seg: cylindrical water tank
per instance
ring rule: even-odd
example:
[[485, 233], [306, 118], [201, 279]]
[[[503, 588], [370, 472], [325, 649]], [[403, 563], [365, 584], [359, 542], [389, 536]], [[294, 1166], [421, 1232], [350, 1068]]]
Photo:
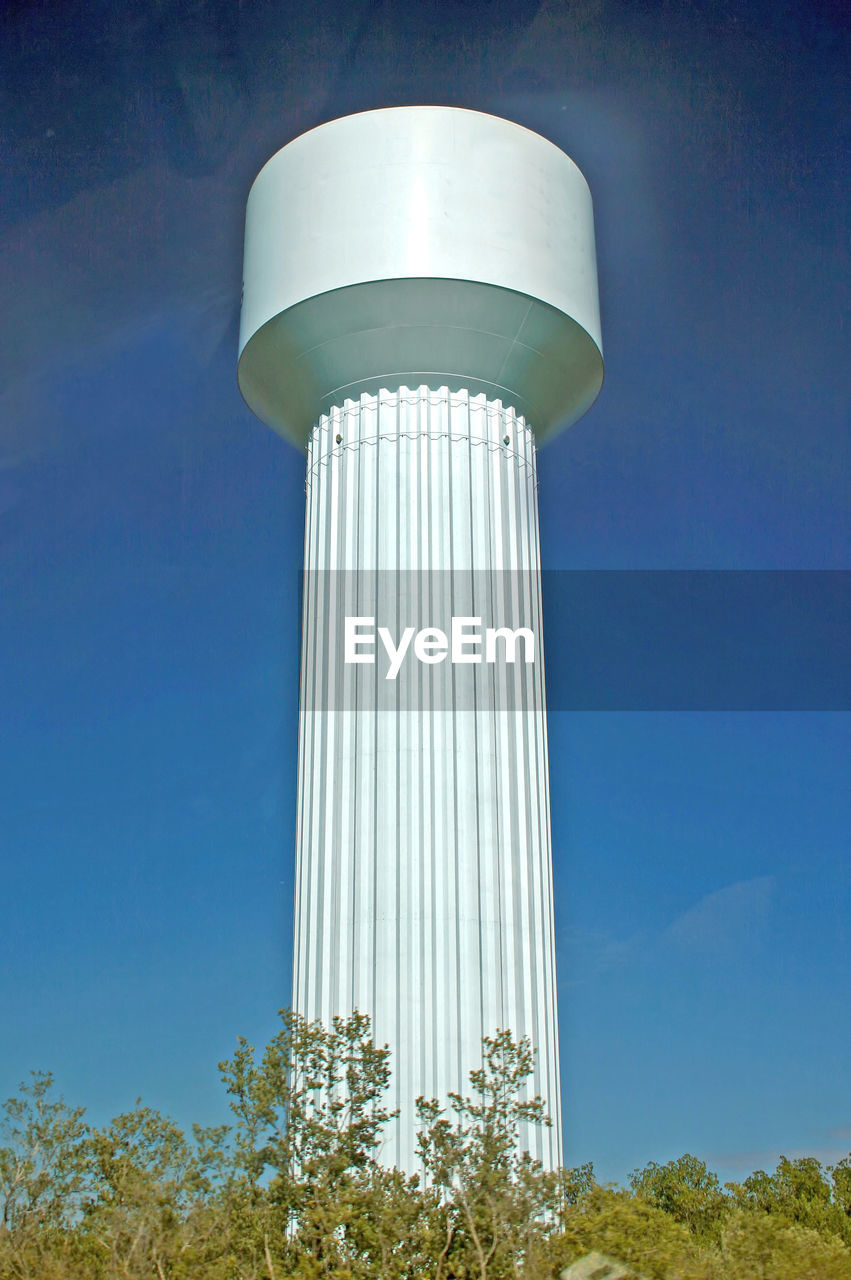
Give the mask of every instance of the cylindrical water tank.
[[372, 111], [327, 123], [294, 140], [270, 159], [252, 185], [246, 213], [244, 284], [238, 379], [245, 401], [262, 420], [301, 447], [320, 413], [363, 392], [442, 384], [504, 402], [530, 423], [539, 444], [556, 430], [578, 420], [597, 396], [603, 377], [591, 195], [580, 170], [558, 147], [515, 123], [473, 111], [429, 106]]

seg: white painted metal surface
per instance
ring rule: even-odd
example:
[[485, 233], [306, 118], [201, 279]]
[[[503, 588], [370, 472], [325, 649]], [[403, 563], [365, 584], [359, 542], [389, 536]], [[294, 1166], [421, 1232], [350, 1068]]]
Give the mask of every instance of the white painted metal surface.
[[252, 187], [247, 212], [239, 384], [246, 401], [262, 420], [308, 452], [293, 1004], [311, 1019], [364, 1010], [393, 1051], [392, 1105], [401, 1111], [388, 1132], [384, 1160], [417, 1171], [414, 1098], [469, 1092], [469, 1071], [481, 1064], [481, 1038], [503, 1027], [531, 1039], [538, 1058], [531, 1091], [545, 1097], [554, 1127], [523, 1133], [522, 1144], [550, 1168], [562, 1159], [546, 724], [542, 663], [505, 679], [518, 697], [505, 700], [501, 684], [474, 680], [475, 699], [404, 693], [389, 707], [365, 673], [354, 681], [354, 701], [343, 696], [331, 598], [333, 575], [353, 575], [361, 582], [399, 574], [398, 621], [411, 602], [402, 583], [415, 574], [425, 593], [464, 592], [477, 574], [510, 577], [541, 634], [535, 445], [582, 415], [600, 391], [602, 367], [591, 198], [581, 173], [560, 149], [517, 125], [475, 112], [414, 106], [366, 113], [321, 125], [272, 156]]
[[511, 122], [473, 111], [430, 106], [371, 111], [327, 123], [294, 140], [269, 160], [252, 187], [247, 206], [239, 381], [246, 402], [263, 420], [296, 443], [304, 444], [317, 415], [362, 390], [443, 383], [502, 399], [534, 423], [537, 441], [580, 417], [596, 397], [603, 379], [591, 196], [583, 176], [571, 160], [550, 142]]
[[374, 668], [367, 668], [355, 709], [314, 710], [308, 691], [311, 682], [327, 677], [339, 639], [327, 590], [330, 572], [363, 589], [372, 577], [392, 570], [459, 591], [473, 572], [518, 584], [540, 629], [540, 582], [534, 441], [526, 424], [496, 402], [426, 387], [358, 398], [322, 417], [311, 436], [308, 457], [293, 1000], [295, 1008], [324, 1022], [357, 1008], [371, 1015], [377, 1040], [391, 1045], [393, 1056], [391, 1107], [401, 1109], [387, 1136], [382, 1158], [412, 1172], [418, 1169], [414, 1099], [470, 1093], [469, 1070], [481, 1064], [481, 1038], [501, 1028], [530, 1037], [538, 1055], [532, 1093], [546, 1098], [554, 1126], [524, 1131], [523, 1144], [549, 1168], [561, 1162], [561, 1138], [544, 672], [540, 659], [532, 670], [523, 710], [506, 710], [486, 695], [474, 709], [404, 705], [398, 710], [376, 710]]

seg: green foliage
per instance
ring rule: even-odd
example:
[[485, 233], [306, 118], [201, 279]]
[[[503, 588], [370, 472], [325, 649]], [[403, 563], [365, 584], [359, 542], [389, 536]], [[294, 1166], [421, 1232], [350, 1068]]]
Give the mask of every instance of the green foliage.
[[298, 1014], [281, 1010], [282, 1028], [267, 1046], [259, 1063], [254, 1062], [254, 1049], [240, 1038], [233, 1060], [219, 1064], [236, 1119], [236, 1142], [246, 1175], [253, 1186], [257, 1186], [265, 1171], [272, 1168], [280, 1185], [302, 1184], [318, 1173], [333, 1178], [352, 1168], [364, 1169], [371, 1163], [384, 1125], [392, 1114], [380, 1104], [390, 1079], [389, 1049], [376, 1047], [369, 1033], [369, 1018], [356, 1012], [348, 1019], [335, 1017], [330, 1031], [318, 1023], [309, 1023]]
[[[831, 1197], [833, 1204], [839, 1208], [845, 1216], [847, 1220], [851, 1221], [851, 1155], [840, 1161], [835, 1165], [828, 1168], [828, 1172], [831, 1176]], [[845, 1223], [845, 1231], [847, 1232], [848, 1222]]]
[[212, 1265], [219, 1253], [205, 1199], [211, 1191], [209, 1141], [223, 1131], [197, 1131], [198, 1145], [191, 1144], [175, 1122], [137, 1101], [135, 1110], [118, 1116], [103, 1130], [93, 1129], [89, 1135], [90, 1197], [84, 1207], [80, 1236], [92, 1256], [99, 1257], [98, 1270], [105, 1275], [148, 1276], [152, 1268], [159, 1277], [178, 1274], [187, 1255]]
[[220, 1069], [234, 1115], [233, 1125], [185, 1132], [172, 1120], [141, 1104], [98, 1129], [54, 1093], [51, 1075], [38, 1073], [0, 1108], [0, 1280], [344, 1280], [553, 1280], [565, 1267], [594, 1251], [620, 1260], [644, 1280], [851, 1280], [851, 1156], [825, 1168], [814, 1158], [781, 1159], [773, 1174], [760, 1170], [724, 1190], [702, 1161], [691, 1155], [635, 1171], [627, 1189], [598, 1186], [591, 1164], [550, 1174], [521, 1150], [524, 1127], [549, 1124], [541, 1099], [527, 1097], [534, 1053], [504, 1030], [484, 1041], [482, 1067], [470, 1075], [470, 1095], [417, 1101], [425, 1183], [377, 1163], [382, 1131], [392, 1114], [385, 1105], [390, 1053], [372, 1042], [368, 1018], [335, 1019], [330, 1029], [283, 1011], [281, 1029], [259, 1055], [244, 1039]]
[[851, 1245], [851, 1163], [848, 1158], [825, 1170], [817, 1159], [810, 1157], [791, 1159], [782, 1156], [773, 1175], [758, 1169], [741, 1184], [728, 1184], [729, 1190], [738, 1207], [776, 1217], [789, 1224], [797, 1224], [825, 1235], [836, 1235], [847, 1245]]
[[3, 1227], [15, 1234], [38, 1225], [54, 1228], [66, 1227], [72, 1221], [79, 1207], [80, 1197], [86, 1185], [86, 1147], [87, 1129], [83, 1120], [84, 1108], [70, 1108], [61, 1097], [56, 1099], [51, 1096], [53, 1078], [50, 1073], [33, 1072], [30, 1083], [20, 1085], [21, 1096], [8, 1099], [0, 1110], [0, 1205]]
[[596, 1184], [593, 1170], [593, 1166], [590, 1162], [575, 1168], [563, 1169], [558, 1171], [560, 1201], [562, 1205], [569, 1206], [577, 1204], [592, 1191]]
[[293, 1276], [365, 1275], [374, 1255], [387, 1256], [393, 1251], [382, 1230], [366, 1230], [365, 1223], [386, 1202], [398, 1221], [403, 1194], [398, 1183], [380, 1171], [375, 1158], [383, 1127], [393, 1114], [381, 1104], [390, 1078], [389, 1051], [372, 1043], [368, 1018], [356, 1012], [348, 1019], [336, 1017], [329, 1030], [290, 1011], [281, 1011], [282, 1027], [258, 1060], [253, 1047], [240, 1038], [234, 1058], [219, 1065], [234, 1111], [234, 1175], [230, 1188], [231, 1209], [241, 1226], [237, 1234], [242, 1257], [253, 1266], [261, 1259], [271, 1279], [280, 1267]]
[[588, 1253], [595, 1251], [623, 1260], [648, 1280], [699, 1280], [705, 1275], [699, 1249], [691, 1239], [686, 1228], [663, 1210], [626, 1191], [594, 1186], [574, 1205], [565, 1207], [563, 1229], [556, 1243], [555, 1254], [559, 1270]]
[[516, 1265], [542, 1253], [559, 1204], [559, 1176], [544, 1173], [540, 1165], [518, 1149], [521, 1124], [550, 1125], [541, 1098], [522, 1098], [535, 1059], [528, 1039], [515, 1044], [509, 1031], [500, 1031], [483, 1041], [483, 1068], [470, 1072], [473, 1098], [449, 1094], [450, 1119], [437, 1100], [417, 1099], [417, 1111], [422, 1127], [418, 1142], [429, 1180], [441, 1198], [444, 1243], [436, 1262], [435, 1276], [479, 1275], [483, 1278], [515, 1275]]
[[789, 1224], [777, 1215], [740, 1211], [734, 1215], [723, 1233], [721, 1254], [724, 1276], [741, 1280], [851, 1280], [851, 1254], [835, 1236], [824, 1237], [814, 1230]]
[[20, 1096], [10, 1098], [0, 1108], [0, 1206], [3, 1212], [0, 1227], [0, 1277], [4, 1280], [46, 1280], [63, 1274], [62, 1268], [73, 1253], [73, 1234], [88, 1181], [87, 1128], [83, 1119], [84, 1109], [69, 1107], [62, 1098], [52, 1096], [53, 1078], [49, 1073], [34, 1072], [29, 1083], [20, 1085]]
[[717, 1176], [707, 1168], [704, 1161], [687, 1154], [662, 1166], [652, 1161], [642, 1170], [632, 1173], [629, 1183], [636, 1195], [667, 1214], [675, 1221], [684, 1225], [691, 1235], [704, 1242], [719, 1241], [721, 1228], [729, 1210], [729, 1201], [722, 1191]]

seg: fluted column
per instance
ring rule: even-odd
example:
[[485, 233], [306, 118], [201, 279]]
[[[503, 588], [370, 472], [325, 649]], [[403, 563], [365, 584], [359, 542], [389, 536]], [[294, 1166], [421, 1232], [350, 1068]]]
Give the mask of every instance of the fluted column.
[[[388, 1129], [381, 1159], [415, 1173], [419, 1168], [415, 1143], [414, 1099], [469, 1091], [469, 1071], [481, 1064], [481, 1038], [503, 1027], [530, 1038], [538, 1054], [530, 1093], [544, 1096], [554, 1127], [523, 1132], [523, 1144], [549, 1168], [561, 1162], [561, 1145], [550, 824], [534, 438], [522, 417], [483, 395], [406, 387], [346, 402], [319, 419], [308, 446], [295, 911], [293, 1006], [312, 1020], [359, 1010], [371, 1014], [376, 1041], [391, 1045], [393, 1073], [389, 1105], [401, 1113]], [[399, 632], [408, 622], [453, 614], [495, 615], [509, 606], [533, 624], [538, 648], [534, 664], [446, 671], [430, 683], [433, 668], [390, 683], [379, 665], [343, 665], [342, 616], [369, 613]]]

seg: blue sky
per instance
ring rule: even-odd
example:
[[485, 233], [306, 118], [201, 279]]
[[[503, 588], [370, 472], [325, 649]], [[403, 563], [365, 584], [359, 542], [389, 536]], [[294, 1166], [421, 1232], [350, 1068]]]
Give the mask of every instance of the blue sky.
[[[102, 1121], [141, 1097], [185, 1123], [223, 1119], [226, 1104], [214, 1067], [241, 1033], [262, 1044], [289, 994], [297, 686], [297, 575], [302, 553], [303, 459], [248, 414], [234, 382], [243, 205], [252, 176], [273, 151], [310, 126], [355, 109], [431, 100], [496, 112], [544, 133], [578, 161], [594, 192], [607, 375], [597, 406], [540, 455], [540, 512], [547, 569], [847, 569], [848, 548], [847, 172], [842, 168], [841, 92], [848, 56], [841, 20], [831, 4], [628, 3], [394, 4], [389, 0], [303, 11], [275, 5], [50, 6], [17, 7], [4, 98], [3, 272], [10, 300], [0, 321], [0, 667], [3, 927], [0, 933], [0, 1097], [8, 1096], [31, 1068], [52, 1068], [65, 1095]], [[566, 1149], [569, 1163], [593, 1158], [602, 1177], [623, 1180], [635, 1165], [694, 1151], [730, 1178], [798, 1151], [834, 1159], [850, 1149], [848, 719], [838, 712], [557, 712], [549, 717]]]

